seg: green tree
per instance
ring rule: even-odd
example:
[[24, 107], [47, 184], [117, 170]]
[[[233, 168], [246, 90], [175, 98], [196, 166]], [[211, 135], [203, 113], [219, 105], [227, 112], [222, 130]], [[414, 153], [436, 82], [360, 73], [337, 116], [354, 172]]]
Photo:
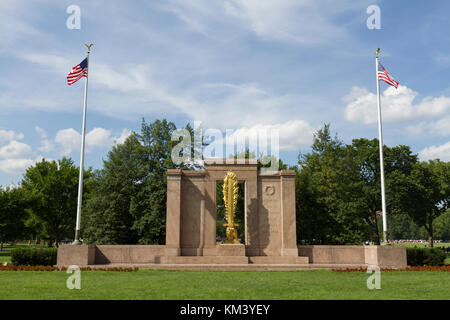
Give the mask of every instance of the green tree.
[[[360, 243], [365, 240], [371, 240], [380, 243], [380, 233], [377, 215], [381, 208], [381, 196], [378, 140], [354, 139], [351, 145], [346, 145], [336, 137], [332, 139], [329, 126], [326, 125], [315, 134], [311, 153], [299, 156], [299, 163], [300, 167], [296, 180], [296, 187], [298, 230], [298, 238], [311, 242], [344, 244], [355, 243]], [[412, 154], [408, 146], [399, 146], [391, 148], [383, 146], [384, 153], [387, 205], [391, 213], [407, 212], [411, 205], [407, 200], [409, 196], [408, 190], [404, 188], [409, 182], [408, 178], [417, 162], [417, 156]]]
[[84, 236], [89, 243], [130, 244], [136, 243], [147, 244], [163, 244], [165, 240], [166, 200], [166, 170], [175, 167], [171, 159], [171, 151], [177, 141], [171, 141], [171, 136], [176, 127], [173, 123], [166, 120], [157, 120], [147, 124], [143, 118], [140, 134], [134, 133], [121, 145], [113, 147], [104, 163], [104, 169], [100, 172], [93, 196], [88, 202], [83, 230]]
[[[69, 158], [62, 158], [61, 160], [55, 161], [48, 161], [44, 159], [33, 166], [27, 169], [22, 181], [22, 186], [30, 198], [30, 205], [34, 213], [43, 225], [45, 232], [53, 243], [57, 246], [59, 241], [66, 237], [72, 238], [74, 234], [77, 204], [79, 168], [74, 165], [73, 161]], [[84, 172], [85, 186], [85, 192], [89, 193], [89, 180], [92, 174], [90, 169]]]
[[435, 219], [434, 218], [433, 226], [434, 230], [435, 238], [438, 239], [445, 241], [449, 241], [450, 239], [450, 210], [447, 210], [447, 211]]
[[133, 199], [130, 211], [134, 218], [133, 230], [137, 232], [139, 236], [139, 243], [144, 244], [165, 244], [165, 236], [167, 189], [166, 173], [167, 169], [176, 168], [171, 158], [172, 148], [179, 142], [171, 140], [172, 134], [176, 129], [175, 123], [162, 119], [147, 124], [143, 119], [141, 130], [139, 137], [144, 149], [144, 156], [145, 162], [143, 167], [145, 175], [142, 181], [142, 188], [138, 190]]
[[142, 164], [144, 156], [143, 148], [135, 134], [132, 134], [121, 144], [114, 146], [104, 161], [103, 169], [97, 173], [91, 198], [87, 200], [86, 208], [83, 212], [82, 225], [82, 237], [84, 241], [88, 243], [105, 244], [128, 244], [136, 243], [138, 239], [137, 235], [131, 228], [133, 221], [133, 217], [130, 212], [130, 208], [131, 200], [135, 193], [142, 187], [143, 171]]
[[14, 241], [23, 236], [24, 230], [24, 222], [27, 216], [26, 210], [27, 202], [24, 195], [24, 191], [20, 188], [0, 188], [0, 250], [4, 249], [2, 244], [6, 241]]
[[416, 165], [409, 180], [409, 191], [411, 207], [408, 213], [417, 225], [425, 227], [428, 237], [430, 247], [433, 247], [433, 221], [447, 210], [450, 206], [450, 163], [443, 162], [439, 160], [432, 160], [428, 162], [422, 162]]
[[358, 243], [364, 241], [368, 234], [368, 226], [361, 217], [357, 207], [359, 203], [353, 203], [355, 184], [355, 178], [353, 173], [355, 165], [349, 161], [348, 151], [342, 141], [336, 136], [332, 139], [329, 126], [326, 125], [315, 133], [311, 153], [299, 156], [299, 172], [296, 179], [296, 184], [298, 239], [310, 243], [335, 244]]

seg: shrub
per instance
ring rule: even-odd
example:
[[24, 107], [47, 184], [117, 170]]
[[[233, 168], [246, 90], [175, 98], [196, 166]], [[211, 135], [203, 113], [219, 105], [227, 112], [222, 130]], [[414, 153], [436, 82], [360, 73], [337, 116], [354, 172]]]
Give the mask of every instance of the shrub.
[[444, 263], [446, 256], [445, 252], [439, 248], [407, 248], [407, 264], [410, 266], [425, 266], [423, 265], [432, 266], [437, 266], [444, 265]]
[[11, 251], [11, 261], [13, 265], [30, 266], [40, 265], [41, 266], [51, 266], [56, 265], [57, 259], [57, 248], [44, 248], [40, 249], [26, 248], [18, 248]]

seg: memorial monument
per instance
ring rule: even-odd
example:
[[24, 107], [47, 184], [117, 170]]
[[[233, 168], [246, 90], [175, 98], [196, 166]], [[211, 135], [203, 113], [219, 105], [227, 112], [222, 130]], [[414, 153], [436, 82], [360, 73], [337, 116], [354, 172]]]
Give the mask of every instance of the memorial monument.
[[[166, 245], [62, 245], [58, 251], [58, 266], [75, 265], [134, 265], [150, 268], [240, 270], [290, 270], [314, 268], [359, 267], [367, 265], [378, 265], [383, 267], [402, 268], [406, 267], [406, 252], [404, 247], [375, 246], [297, 246], [296, 230], [295, 185], [295, 171], [289, 170], [266, 172], [258, 170], [257, 161], [252, 159], [204, 159], [204, 170], [187, 170], [171, 169], [167, 170]], [[217, 243], [217, 197], [223, 197], [226, 211], [226, 240], [222, 243]], [[238, 199], [239, 182], [244, 189], [244, 235], [237, 235], [235, 219], [236, 207]], [[217, 184], [224, 182], [221, 194], [217, 190]], [[239, 236], [243, 236], [243, 243], [239, 243]]]

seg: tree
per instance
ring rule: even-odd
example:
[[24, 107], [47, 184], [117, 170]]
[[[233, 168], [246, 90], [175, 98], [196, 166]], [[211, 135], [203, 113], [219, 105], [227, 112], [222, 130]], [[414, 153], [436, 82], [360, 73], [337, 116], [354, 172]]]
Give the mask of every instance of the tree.
[[[380, 243], [380, 236], [382, 233], [377, 222], [378, 211], [381, 215], [381, 187], [379, 157], [379, 144], [378, 139], [368, 140], [363, 138], [361, 139], [354, 139], [351, 146], [347, 146], [348, 152], [348, 162], [353, 164], [352, 172], [354, 179], [354, 185], [352, 202], [357, 204], [357, 210], [362, 214], [372, 231], [372, 238], [378, 243]], [[410, 209], [409, 192], [403, 187], [409, 183], [409, 178], [414, 167], [417, 162], [417, 155], [413, 154], [408, 146], [401, 145], [390, 148], [383, 145], [384, 162], [385, 168], [386, 202], [389, 215], [407, 212]]]
[[22, 188], [0, 188], [0, 250], [4, 249], [2, 244], [6, 241], [14, 241], [23, 235], [24, 227], [24, 221], [27, 216], [26, 210], [27, 204]]
[[138, 189], [142, 188], [143, 172], [142, 164], [144, 156], [142, 146], [139, 142], [135, 134], [132, 134], [121, 144], [114, 146], [104, 161], [104, 166], [102, 170], [97, 173], [91, 197], [87, 201], [86, 207], [83, 212], [82, 225], [82, 237], [86, 243], [107, 244], [125, 244], [136, 243], [138, 239], [137, 235], [131, 228], [133, 221], [133, 217], [130, 212], [131, 199]]
[[139, 237], [139, 243], [144, 244], [165, 244], [165, 236], [167, 189], [167, 184], [166, 173], [167, 169], [181, 167], [175, 165], [171, 158], [172, 149], [177, 143], [177, 141], [172, 141], [172, 135], [176, 128], [175, 123], [164, 120], [156, 120], [152, 123], [147, 124], [143, 121], [139, 138], [144, 150], [144, 162], [143, 167], [145, 175], [143, 177], [142, 186], [135, 195], [132, 200], [130, 211], [134, 219], [133, 228], [137, 233]]
[[[65, 157], [57, 161], [48, 161], [44, 159], [33, 166], [27, 169], [22, 181], [22, 187], [28, 194], [30, 198], [30, 205], [33, 212], [42, 223], [45, 231], [57, 247], [58, 241], [66, 237], [72, 238], [74, 233], [77, 206], [78, 186], [79, 168], [75, 166], [72, 160]], [[84, 192], [89, 193], [89, 180], [92, 174], [91, 169], [84, 172], [85, 184]]]
[[[380, 232], [378, 224], [378, 215], [381, 205], [380, 169], [379, 162], [379, 144], [377, 139], [354, 139], [351, 145], [346, 145], [336, 137], [332, 138], [330, 132], [329, 125], [326, 125], [315, 134], [311, 153], [299, 156], [299, 170], [296, 180], [296, 187], [298, 226], [299, 238], [311, 242], [344, 244], [353, 243], [360, 243], [366, 240], [370, 240], [380, 243]], [[384, 155], [387, 202], [387, 206], [392, 214], [408, 211], [411, 205], [407, 200], [409, 196], [408, 190], [404, 187], [410, 183], [408, 178], [417, 162], [417, 156], [412, 154], [408, 146], [398, 146], [391, 148], [383, 146]]]
[[148, 123], [143, 119], [140, 134], [135, 133], [129, 136], [123, 144], [113, 147], [104, 163], [104, 169], [100, 171], [93, 195], [87, 204], [86, 215], [84, 219], [83, 234], [88, 243], [131, 244], [135, 243], [148, 244], [163, 244], [165, 240], [166, 200], [166, 169], [176, 168], [171, 159], [171, 150], [177, 142], [171, 140], [172, 134], [176, 128], [174, 124], [164, 119]]
[[442, 162], [439, 160], [430, 160], [432, 161], [418, 163], [415, 167], [409, 180], [411, 209], [408, 213], [417, 225], [425, 227], [428, 237], [430, 247], [433, 247], [433, 221], [447, 210], [450, 206], [450, 163]]
[[450, 239], [450, 211], [448, 208], [447, 211], [435, 219], [434, 220], [433, 224], [435, 238], [445, 241], [449, 241]]

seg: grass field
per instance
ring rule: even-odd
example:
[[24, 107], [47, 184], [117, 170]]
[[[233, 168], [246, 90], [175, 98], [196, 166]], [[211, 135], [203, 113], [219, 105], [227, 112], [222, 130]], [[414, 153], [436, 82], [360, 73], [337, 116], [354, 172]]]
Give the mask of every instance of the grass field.
[[70, 275], [62, 271], [39, 272], [33, 271], [0, 271], [0, 285], [2, 292], [0, 299], [169, 299], [192, 299], [196, 300], [223, 299], [270, 299], [281, 300], [296, 299], [450, 299], [450, 280], [448, 272], [381, 272], [381, 290], [368, 290], [366, 284], [369, 274], [363, 272], [339, 273], [328, 270], [272, 272], [268, 271], [228, 272], [196, 271], [141, 270], [133, 272], [81, 271], [81, 290], [70, 290], [66, 288], [66, 280]]
[[[0, 299], [192, 299], [196, 300], [221, 299], [249, 299], [253, 300], [274, 299], [440, 299], [450, 299], [450, 278], [448, 272], [381, 272], [381, 290], [368, 290], [366, 284], [367, 279], [370, 275], [363, 272], [339, 273], [328, 270], [307, 271], [265, 272], [250, 271], [246, 272], [225, 272], [148, 270], [133, 272], [81, 271], [81, 290], [70, 290], [66, 288], [66, 280], [70, 275], [62, 271], [41, 272], [31, 271], [0, 271], [0, 287], [2, 291]], [[0, 262], [10, 261], [11, 246], [5, 246], [0, 255]], [[13, 247], [27, 247], [27, 245], [17, 245]]]

